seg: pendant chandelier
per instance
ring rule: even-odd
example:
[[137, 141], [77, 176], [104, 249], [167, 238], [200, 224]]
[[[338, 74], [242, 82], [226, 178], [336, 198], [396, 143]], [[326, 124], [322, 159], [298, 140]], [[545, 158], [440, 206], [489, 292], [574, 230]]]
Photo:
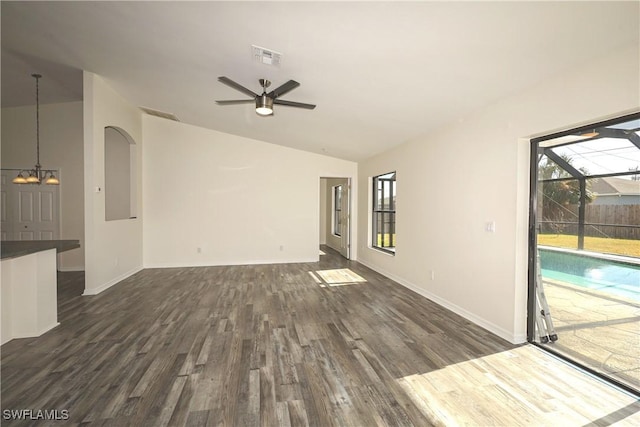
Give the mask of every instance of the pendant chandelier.
[[[12, 181], [13, 183], [20, 184], [40, 184], [43, 182], [48, 185], [59, 185], [59, 181], [56, 177], [53, 170], [46, 170], [41, 168], [40, 161], [39, 126], [39, 80], [42, 76], [39, 74], [32, 74], [36, 82], [36, 163], [34, 168], [29, 170], [23, 169], [18, 174]], [[23, 176], [28, 173], [27, 177]]]

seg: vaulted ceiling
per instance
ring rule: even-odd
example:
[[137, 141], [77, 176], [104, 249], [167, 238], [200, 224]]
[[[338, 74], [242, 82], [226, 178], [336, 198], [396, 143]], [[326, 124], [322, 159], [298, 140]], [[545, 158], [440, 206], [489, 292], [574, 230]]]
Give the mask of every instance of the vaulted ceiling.
[[[2, 23], [2, 107], [34, 103], [33, 72], [44, 74], [40, 87], [43, 102], [62, 102], [82, 99], [82, 69], [98, 74], [132, 104], [173, 113], [183, 122], [264, 141], [356, 161], [418, 137], [551, 76], [597, 59], [615, 49], [640, 45], [639, 2], [178, 2], [1, 2]], [[281, 99], [317, 104], [315, 111], [276, 106], [274, 117], [259, 117], [251, 105], [216, 106], [215, 99], [242, 99], [244, 95], [217, 81], [217, 76], [226, 76], [259, 93], [258, 78], [268, 78], [275, 87], [293, 78], [302, 84]], [[281, 65], [272, 67], [253, 60], [251, 44], [282, 52]]]

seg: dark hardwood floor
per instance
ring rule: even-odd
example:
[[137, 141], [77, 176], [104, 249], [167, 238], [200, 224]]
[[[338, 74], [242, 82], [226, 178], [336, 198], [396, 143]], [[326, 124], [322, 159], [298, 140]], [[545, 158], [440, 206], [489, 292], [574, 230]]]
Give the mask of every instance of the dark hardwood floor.
[[[96, 296], [82, 296], [83, 273], [62, 273], [59, 282], [59, 326], [39, 338], [14, 340], [2, 346], [2, 410], [68, 410], [68, 421], [2, 421], [2, 425], [190, 426], [219, 425], [229, 426], [436, 425], [550, 425], [554, 420], [562, 425], [634, 423], [640, 404], [636, 400], [574, 370], [530, 346], [514, 346], [466, 320], [357, 263], [347, 261], [326, 247], [319, 263], [162, 269], [146, 269]], [[558, 379], [550, 374], [558, 369]]]

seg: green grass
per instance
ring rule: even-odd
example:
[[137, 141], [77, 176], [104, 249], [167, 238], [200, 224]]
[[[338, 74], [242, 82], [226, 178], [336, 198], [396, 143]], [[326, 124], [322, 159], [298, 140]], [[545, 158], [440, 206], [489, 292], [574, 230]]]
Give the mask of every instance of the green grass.
[[[377, 237], [377, 246], [380, 247], [389, 247], [392, 235], [388, 233], [384, 234], [378, 234]], [[395, 244], [395, 234], [393, 234], [393, 241]], [[384, 238], [384, 245], [380, 245], [383, 241]]]
[[[585, 236], [585, 240], [584, 249], [589, 251], [628, 256], [640, 258], [640, 240], [606, 238]], [[578, 241], [578, 237], [574, 235], [538, 234], [538, 244], [542, 245], [565, 248], [577, 249]], [[384, 239], [384, 247], [389, 247], [391, 235], [387, 234], [378, 234], [377, 240], [379, 248]], [[395, 243], [395, 234], [393, 236]]]
[[[640, 258], [640, 240], [620, 239], [593, 237], [585, 236], [584, 245], [584, 249], [595, 252], [615, 254]], [[577, 249], [578, 237], [575, 235], [539, 234], [538, 237], [538, 244], [542, 245], [565, 248]]]

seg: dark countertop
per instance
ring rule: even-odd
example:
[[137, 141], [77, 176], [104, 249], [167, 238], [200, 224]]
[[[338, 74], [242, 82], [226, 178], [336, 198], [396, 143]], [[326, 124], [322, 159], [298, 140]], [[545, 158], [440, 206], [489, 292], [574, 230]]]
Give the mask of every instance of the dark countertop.
[[50, 249], [56, 249], [57, 253], [79, 248], [80, 246], [79, 240], [35, 240], [31, 241], [4, 241], [0, 242], [0, 254], [2, 260], [23, 256]]

